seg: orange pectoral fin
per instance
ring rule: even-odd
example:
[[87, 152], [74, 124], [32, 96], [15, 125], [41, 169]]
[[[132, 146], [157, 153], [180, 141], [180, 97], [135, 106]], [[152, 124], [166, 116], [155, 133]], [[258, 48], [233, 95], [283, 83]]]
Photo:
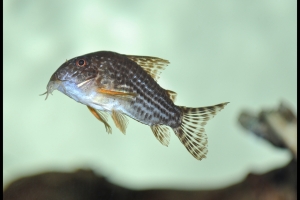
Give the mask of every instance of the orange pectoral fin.
[[112, 90], [107, 90], [103, 88], [99, 88], [98, 87], [97, 92], [104, 94], [112, 95], [117, 96], [131, 96], [135, 97], [137, 95], [134, 93], [125, 92]]

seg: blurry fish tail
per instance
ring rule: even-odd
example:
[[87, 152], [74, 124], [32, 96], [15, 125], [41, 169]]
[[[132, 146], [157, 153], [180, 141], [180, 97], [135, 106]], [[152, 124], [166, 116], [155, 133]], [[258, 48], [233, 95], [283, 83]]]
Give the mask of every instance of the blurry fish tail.
[[173, 129], [175, 133], [181, 142], [186, 148], [196, 159], [201, 160], [206, 157], [208, 151], [207, 146], [207, 136], [205, 132], [204, 126], [206, 125], [207, 121], [214, 117], [217, 113], [223, 109], [229, 102], [225, 102], [227, 103], [223, 103], [211, 106], [206, 107], [192, 108], [180, 106], [183, 114], [182, 119], [182, 124], [178, 127]]

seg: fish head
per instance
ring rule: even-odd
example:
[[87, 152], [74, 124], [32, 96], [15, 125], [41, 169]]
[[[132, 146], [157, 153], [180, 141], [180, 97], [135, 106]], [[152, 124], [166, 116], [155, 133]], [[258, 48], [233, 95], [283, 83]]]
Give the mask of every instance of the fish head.
[[51, 95], [54, 90], [61, 88], [60, 86], [63, 86], [64, 83], [79, 85], [83, 83], [96, 77], [98, 72], [96, 66], [96, 62], [92, 62], [94, 58], [91, 56], [87, 55], [83, 55], [83, 56], [73, 58], [69, 60], [65, 60], [67, 61], [61, 65], [53, 74], [50, 79], [47, 85], [47, 91], [44, 93], [40, 95], [42, 95], [46, 94], [46, 100], [48, 96], [50, 93]]
[[55, 71], [50, 80], [54, 78], [61, 81], [69, 81], [76, 84], [79, 84], [85, 81], [95, 77], [97, 76], [97, 64], [94, 59], [92, 55], [85, 55], [77, 57], [68, 60], [64, 63]]

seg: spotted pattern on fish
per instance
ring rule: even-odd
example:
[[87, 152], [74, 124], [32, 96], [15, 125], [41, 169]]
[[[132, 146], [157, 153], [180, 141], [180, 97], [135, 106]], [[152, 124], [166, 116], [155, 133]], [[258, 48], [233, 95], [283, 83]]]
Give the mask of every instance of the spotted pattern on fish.
[[61, 65], [51, 77], [47, 86], [46, 99], [53, 90], [57, 89], [71, 98], [87, 106], [94, 116], [100, 121], [104, 123], [107, 132], [111, 134], [111, 129], [104, 114], [110, 114], [116, 126], [121, 132], [125, 134], [128, 122], [125, 116], [126, 115], [142, 123], [150, 126], [155, 136], [163, 145], [168, 146], [170, 138], [169, 128], [171, 128], [185, 147], [196, 159], [200, 160], [206, 157], [207, 151], [207, 137], [205, 133], [204, 127], [208, 120], [214, 116], [228, 104], [224, 103], [213, 106], [194, 108], [174, 105], [174, 101], [176, 96], [175, 92], [163, 89], [156, 81], [157, 81], [161, 72], [170, 62], [160, 58], [145, 56], [141, 56], [125, 55], [108, 51], [99, 51], [72, 58]]

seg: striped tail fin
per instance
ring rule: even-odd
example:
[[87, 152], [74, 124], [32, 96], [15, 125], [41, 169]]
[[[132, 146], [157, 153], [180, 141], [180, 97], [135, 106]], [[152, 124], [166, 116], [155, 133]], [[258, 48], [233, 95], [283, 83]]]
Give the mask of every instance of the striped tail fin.
[[173, 129], [175, 133], [182, 143], [186, 148], [196, 159], [201, 160], [206, 157], [208, 151], [207, 146], [207, 136], [205, 133], [204, 126], [206, 125], [207, 121], [214, 117], [217, 113], [223, 109], [229, 102], [225, 102], [227, 103], [223, 103], [211, 106], [205, 107], [194, 108], [184, 107], [180, 107], [183, 113], [181, 126]]

